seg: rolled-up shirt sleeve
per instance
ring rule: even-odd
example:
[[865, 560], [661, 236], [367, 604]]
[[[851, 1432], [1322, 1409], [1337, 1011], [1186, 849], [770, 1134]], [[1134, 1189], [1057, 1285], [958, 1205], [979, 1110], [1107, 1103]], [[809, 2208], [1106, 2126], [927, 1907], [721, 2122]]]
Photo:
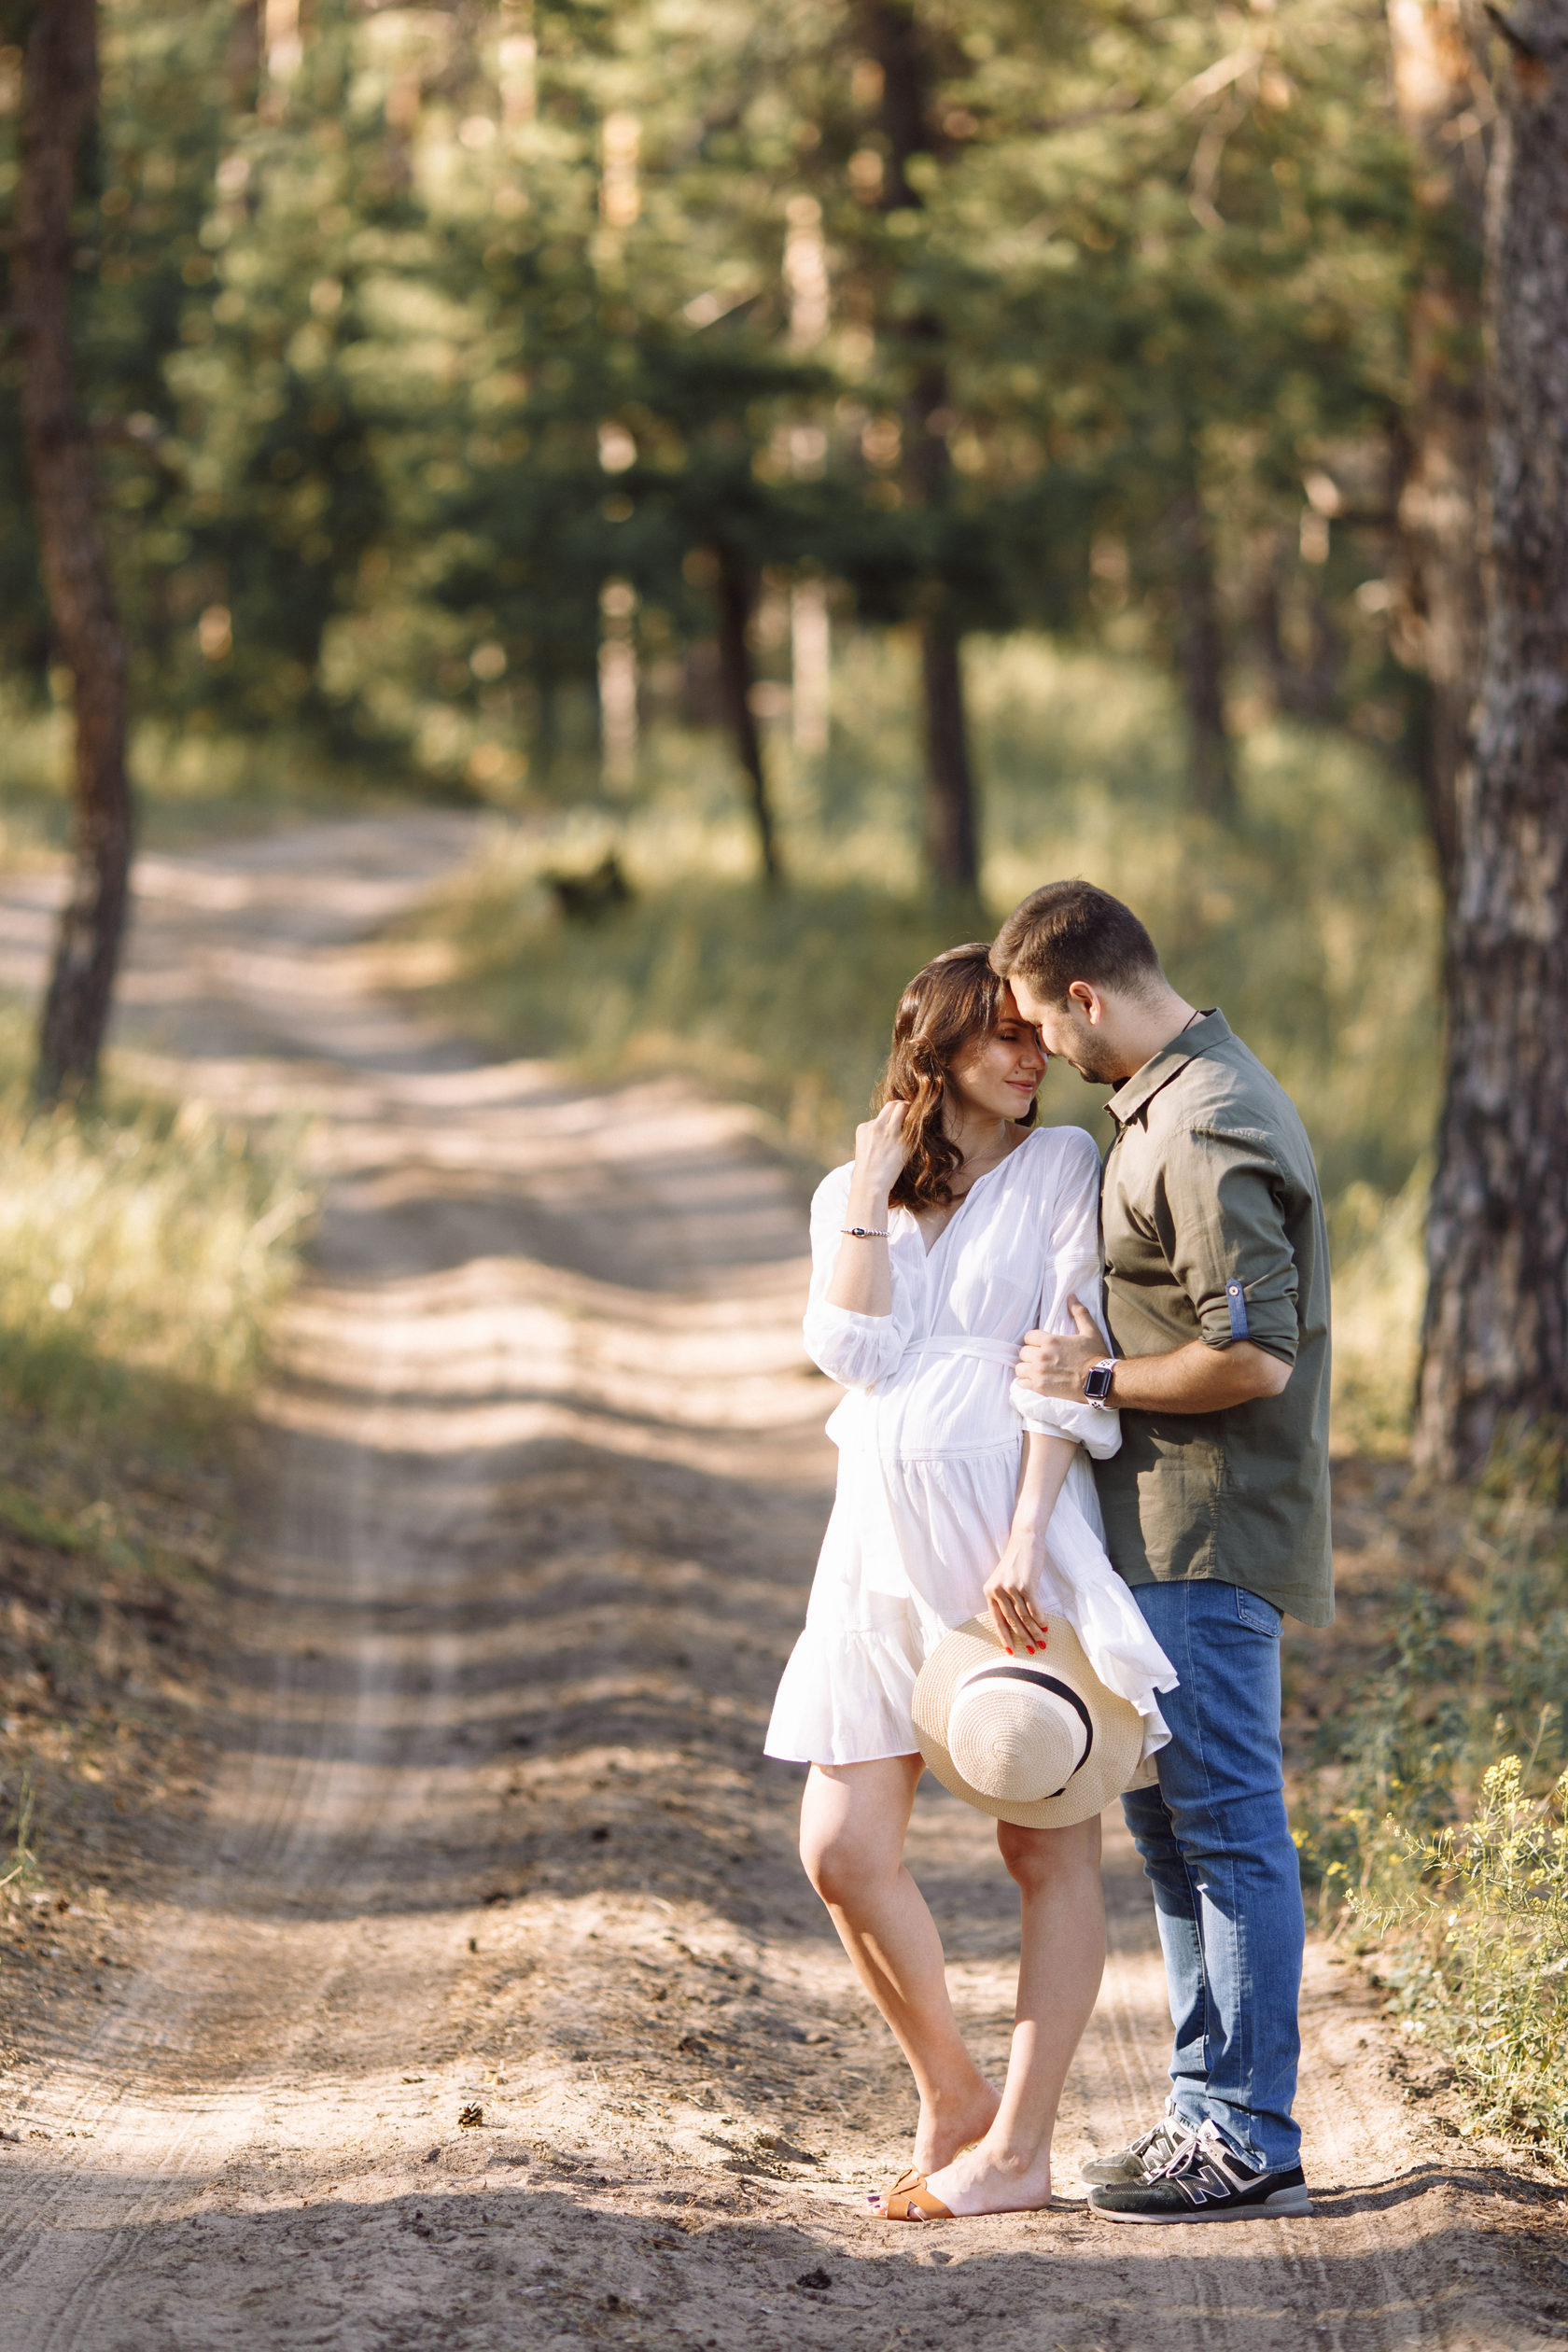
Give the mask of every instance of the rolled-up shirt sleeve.
[[852, 1169], [847, 1165], [831, 1172], [818, 1187], [811, 1207], [812, 1282], [802, 1335], [808, 1356], [829, 1378], [850, 1389], [870, 1389], [896, 1366], [907, 1342], [912, 1312], [897, 1261], [891, 1262], [892, 1313], [876, 1317], [830, 1305], [825, 1295], [832, 1282], [841, 1245]]
[[[1099, 1208], [1100, 1162], [1093, 1138], [1075, 1128], [1064, 1147], [1058, 1181], [1051, 1205], [1044, 1284], [1036, 1327], [1063, 1337], [1077, 1334], [1069, 1301], [1076, 1297], [1105, 1330], [1100, 1259]], [[1106, 1460], [1117, 1453], [1121, 1441], [1120, 1417], [1116, 1410], [1045, 1397], [1015, 1381], [1011, 1400], [1029, 1428], [1082, 1445], [1094, 1459]]]
[[1245, 1339], [1294, 1365], [1299, 1345], [1298, 1271], [1287, 1232], [1284, 1179], [1264, 1136], [1254, 1131], [1195, 1127], [1174, 1139], [1162, 1170], [1162, 1195], [1156, 1211], [1169, 1264], [1191, 1302], [1204, 1343], [1220, 1351]]

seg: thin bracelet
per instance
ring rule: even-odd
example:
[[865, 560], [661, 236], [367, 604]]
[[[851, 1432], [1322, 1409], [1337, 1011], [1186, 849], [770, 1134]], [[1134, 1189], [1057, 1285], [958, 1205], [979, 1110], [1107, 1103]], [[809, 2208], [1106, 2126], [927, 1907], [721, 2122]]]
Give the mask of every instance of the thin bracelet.
[[867, 1238], [885, 1239], [889, 1238], [889, 1229], [874, 1229], [856, 1226], [840, 1229], [842, 1235], [852, 1238]]

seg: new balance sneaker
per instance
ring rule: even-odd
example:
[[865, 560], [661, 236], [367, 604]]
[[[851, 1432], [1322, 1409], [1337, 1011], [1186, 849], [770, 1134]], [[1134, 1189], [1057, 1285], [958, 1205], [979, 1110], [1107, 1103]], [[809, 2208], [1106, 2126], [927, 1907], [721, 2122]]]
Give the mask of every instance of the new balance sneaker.
[[1191, 2135], [1191, 2128], [1178, 2119], [1169, 2104], [1161, 2117], [1128, 2146], [1109, 2157], [1093, 2160], [1081, 2168], [1081, 2179], [1093, 2186], [1121, 2185], [1141, 2182], [1164, 2166]]
[[1228, 2147], [1207, 2120], [1197, 2132], [1186, 2134], [1171, 2157], [1142, 2179], [1095, 2187], [1088, 2201], [1091, 2210], [1111, 2221], [1147, 2224], [1169, 2224], [1308, 2215], [1311, 2205], [1301, 2166], [1266, 2174], [1247, 2166]]

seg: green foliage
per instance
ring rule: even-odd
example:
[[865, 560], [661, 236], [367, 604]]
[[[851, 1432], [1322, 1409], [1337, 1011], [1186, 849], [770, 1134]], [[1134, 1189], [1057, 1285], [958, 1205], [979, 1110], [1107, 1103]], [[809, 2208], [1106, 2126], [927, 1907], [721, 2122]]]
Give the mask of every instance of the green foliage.
[[[331, 756], [310, 727], [277, 728], [264, 735], [203, 726], [163, 715], [142, 718], [131, 730], [131, 758], [137, 778], [137, 832], [142, 847], [163, 850], [256, 830], [266, 823], [331, 818], [408, 805], [409, 777], [365, 755], [356, 760]], [[66, 702], [38, 698], [0, 678], [0, 859], [12, 869], [48, 858], [68, 841], [71, 712]]]
[[[0, 1033], [0, 1129], [8, 1174], [0, 1205], [0, 1393], [12, 1424], [57, 1433], [73, 1449], [129, 1457], [145, 1448], [162, 1454], [198, 1451], [220, 1438], [255, 1379], [268, 1314], [292, 1272], [296, 1241], [312, 1205], [287, 1136], [267, 1146], [192, 1100], [177, 1107], [115, 1084], [92, 1118], [33, 1115], [27, 1097], [28, 1042], [15, 1015]], [[62, 1514], [49, 1494], [0, 1496], [0, 1514], [21, 1533], [54, 1542], [45, 1528], [21, 1526], [18, 1510]], [[63, 1528], [80, 1533], [74, 1505], [64, 1505]]]
[[1387, 1659], [1323, 1724], [1316, 1766], [1293, 1810], [1306, 1885], [1316, 1893], [1321, 1924], [1349, 1925], [1377, 1961], [1409, 2033], [1449, 2061], [1476, 2126], [1535, 2146], [1568, 2167], [1568, 1828], [1563, 1820], [1568, 1784], [1568, 1523], [1560, 1505], [1561, 1458], [1536, 1440], [1499, 1450], [1462, 1528], [1457, 1565], [1445, 1586], [1407, 1589]]
[[1331, 1204], [1330, 1235], [1334, 1269], [1333, 1359], [1336, 1432], [1345, 1449], [1364, 1456], [1403, 1456], [1407, 1446], [1426, 1284], [1425, 1228], [1431, 1159], [1423, 1152], [1401, 1188], [1392, 1193], [1364, 1179], [1350, 1183]]
[[42, 1902], [41, 1873], [102, 1876], [103, 1844], [83, 1848], [84, 1826], [94, 1813], [125, 1852], [125, 1813], [153, 1808], [166, 1826], [176, 1799], [160, 1782], [180, 1745], [171, 1694], [187, 1700], [203, 1662], [196, 1629], [212, 1575], [224, 1560], [233, 1517], [236, 1437], [259, 1375], [269, 1317], [293, 1275], [299, 1236], [312, 1205], [300, 1175], [299, 1138], [281, 1131], [261, 1141], [190, 1100], [180, 1106], [133, 1084], [115, 1060], [91, 1117], [34, 1116], [29, 1106], [30, 1042], [15, 1012], [0, 1018], [0, 1140], [7, 1173], [0, 1205], [0, 1524], [5, 1607], [0, 1612], [0, 1903]]
[[[1404, 1440], [1420, 1306], [1420, 1225], [1436, 1070], [1432, 976], [1437, 947], [1437, 904], [1412, 794], [1373, 754], [1307, 730], [1266, 728], [1245, 743], [1239, 820], [1221, 828], [1187, 809], [1169, 687], [1146, 665], [1062, 653], [1036, 639], [975, 648], [970, 672], [993, 846], [985, 879], [995, 915], [1047, 875], [1083, 872], [1128, 898], [1150, 921], [1177, 983], [1196, 1002], [1216, 1002], [1296, 1096], [1320, 1155], [1340, 1258], [1340, 1440], [1386, 1451]], [[687, 1068], [768, 1111], [791, 1142], [822, 1162], [844, 1157], [886, 1052], [894, 1004], [911, 971], [957, 934], [920, 890], [909, 779], [917, 762], [907, 654], [869, 637], [843, 652], [837, 746], [826, 767], [779, 768], [790, 891], [774, 899], [748, 885], [749, 851], [721, 766], [693, 740], [665, 739], [644, 799], [620, 822], [572, 811], [495, 833], [483, 857], [433, 918], [457, 957], [455, 1001], [511, 1048], [568, 1056], [599, 1073], [658, 1066]], [[613, 847], [637, 895], [591, 925], [564, 918], [546, 877], [588, 872]], [[1044, 1116], [1098, 1127], [1099, 1096], [1058, 1070], [1043, 1090]]]
[[1532, 1495], [1527, 1463], [1503, 1452], [1472, 1503], [1461, 1534], [1458, 1564], [1450, 1590], [1411, 1585], [1403, 1597], [1389, 1657], [1361, 1689], [1349, 1691], [1320, 1734], [1317, 1785], [1301, 1816], [1300, 1846], [1308, 1883], [1321, 1887], [1326, 1915], [1350, 1888], [1365, 1896], [1381, 1866], [1386, 1824], [1424, 1838], [1473, 1806], [1487, 1771], [1502, 1751], [1526, 1757], [1529, 1786], [1539, 1795], [1568, 1759], [1568, 1529], [1553, 1504]]
[[853, 882], [797, 887], [785, 898], [716, 877], [672, 882], [591, 927], [559, 922], [536, 887], [559, 849], [548, 835], [535, 844], [497, 843], [483, 866], [436, 918], [462, 959], [462, 1000], [482, 1004], [494, 1033], [525, 1049], [556, 1052], [602, 1075], [650, 1067], [691, 1068], [718, 1088], [739, 1093], [774, 1113], [790, 1140], [810, 1149], [828, 1134], [841, 1138], [852, 1111], [861, 1110], [885, 1043], [886, 1012], [910, 972], [949, 941], [947, 930], [926, 905]]
[[[1218, 1001], [1300, 1100], [1333, 1195], [1358, 1181], [1395, 1194], [1409, 1177], [1430, 1132], [1435, 1053], [1432, 979], [1438, 912], [1418, 815], [1407, 787], [1366, 752], [1309, 733], [1270, 728], [1247, 740], [1240, 821], [1225, 828], [1194, 818], [1185, 806], [1169, 696], [1157, 674], [1021, 639], [978, 651], [971, 670], [977, 732], [990, 782], [987, 897], [998, 915], [1043, 877], [1081, 871], [1127, 897], [1152, 924], [1176, 984], [1199, 1002]], [[840, 749], [825, 780], [803, 767], [783, 777], [783, 816], [795, 902], [767, 914], [735, 883], [746, 853], [719, 770], [693, 743], [669, 739], [644, 800], [622, 821], [570, 813], [500, 833], [444, 919], [510, 1036], [611, 1062], [681, 1042], [705, 1057], [734, 1051], [768, 1073], [768, 1100], [800, 1141], [841, 1155], [880, 1064], [899, 988], [952, 924], [921, 897], [907, 780], [917, 756], [903, 653], [868, 639], [843, 657]], [[561, 921], [541, 877], [553, 869], [588, 867], [614, 840], [641, 898], [589, 931]], [[1047, 1088], [1055, 1114], [1093, 1120], [1094, 1098], [1062, 1073]]]
[[1369, 1893], [1353, 1903], [1361, 1924], [1394, 1953], [1387, 1973], [1407, 2034], [1449, 2057], [1470, 2112], [1470, 2125], [1535, 2148], [1568, 2171], [1568, 1771], [1546, 1799], [1523, 1794], [1521, 1758], [1510, 1753], [1487, 1770], [1474, 1815], [1428, 1836], [1393, 1825]]
[[[606, 581], [635, 586], [637, 644], [651, 673], [713, 633], [704, 552], [727, 538], [753, 567], [826, 575], [869, 621], [903, 617], [935, 580], [967, 629], [1044, 625], [1171, 659], [1185, 600], [1178, 516], [1199, 512], [1215, 545], [1233, 658], [1283, 705], [1398, 738], [1411, 700], [1387, 652], [1388, 568], [1407, 365], [1403, 308], [1440, 223], [1412, 202], [1410, 162], [1392, 129], [1379, 12], [1290, 0], [1247, 21], [1085, 0], [913, 7], [929, 115], [901, 203], [882, 201], [889, 157], [866, 13], [842, 0], [643, 0], [611, 12], [569, 1], [480, 16], [317, 6], [296, 59], [245, 67], [228, 0], [124, 0], [104, 15], [103, 134], [80, 208], [80, 359], [85, 404], [102, 427], [107, 503], [144, 712], [184, 728], [310, 729], [329, 748], [519, 804], [554, 777], [563, 697], [593, 689]], [[40, 689], [49, 654], [17, 457], [14, 351], [0, 361], [0, 660]], [[920, 493], [899, 456], [922, 371], [943, 372], [939, 436], [952, 463], [940, 498]], [[826, 309], [809, 319], [792, 294], [788, 247], [815, 204]], [[21, 52], [0, 55], [0, 198], [16, 180], [5, 111]]]

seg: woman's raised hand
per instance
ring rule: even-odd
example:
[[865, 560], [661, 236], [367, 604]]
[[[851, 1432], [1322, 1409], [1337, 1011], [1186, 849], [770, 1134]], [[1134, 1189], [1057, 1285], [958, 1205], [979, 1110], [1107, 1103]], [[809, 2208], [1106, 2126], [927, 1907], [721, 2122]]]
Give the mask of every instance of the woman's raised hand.
[[856, 1154], [843, 1220], [845, 1230], [855, 1237], [841, 1240], [832, 1281], [826, 1294], [827, 1304], [871, 1317], [885, 1317], [892, 1311], [889, 1248], [890, 1191], [907, 1157], [903, 1133], [906, 1104], [894, 1100], [856, 1129]]
[[860, 1125], [855, 1131], [855, 1178], [857, 1190], [862, 1183], [874, 1196], [885, 1202], [908, 1156], [909, 1144], [903, 1133], [908, 1104], [895, 1099], [888, 1103], [870, 1120]]

